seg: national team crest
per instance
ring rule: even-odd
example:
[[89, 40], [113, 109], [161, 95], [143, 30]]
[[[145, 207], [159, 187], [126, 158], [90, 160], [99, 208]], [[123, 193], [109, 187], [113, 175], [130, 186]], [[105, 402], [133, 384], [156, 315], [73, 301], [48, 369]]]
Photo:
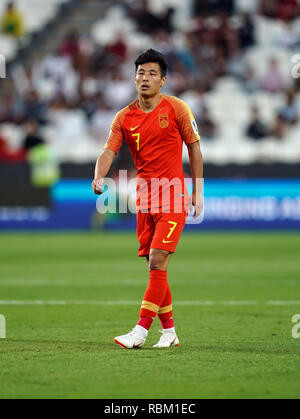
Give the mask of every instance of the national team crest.
[[167, 107], [159, 110], [159, 123], [161, 128], [167, 128], [169, 125], [168, 109]]

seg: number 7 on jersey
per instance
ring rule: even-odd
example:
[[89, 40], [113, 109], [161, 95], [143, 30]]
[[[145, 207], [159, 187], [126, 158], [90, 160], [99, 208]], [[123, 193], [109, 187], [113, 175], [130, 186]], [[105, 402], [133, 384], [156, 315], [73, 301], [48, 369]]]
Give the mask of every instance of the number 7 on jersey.
[[137, 145], [137, 151], [139, 151], [140, 147], [140, 133], [136, 133], [131, 135], [134, 137], [137, 137], [136, 141]]

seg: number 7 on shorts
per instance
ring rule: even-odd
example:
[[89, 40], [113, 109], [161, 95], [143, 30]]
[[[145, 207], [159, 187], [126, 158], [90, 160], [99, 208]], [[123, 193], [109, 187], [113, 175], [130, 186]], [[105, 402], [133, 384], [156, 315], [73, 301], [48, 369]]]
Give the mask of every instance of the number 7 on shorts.
[[166, 239], [163, 240], [163, 243], [169, 243], [173, 242], [171, 241], [166, 240], [169, 239], [173, 233], [178, 223], [177, 222], [169, 221], [167, 222], [173, 226], [169, 228], [171, 229], [170, 230], [166, 238]]

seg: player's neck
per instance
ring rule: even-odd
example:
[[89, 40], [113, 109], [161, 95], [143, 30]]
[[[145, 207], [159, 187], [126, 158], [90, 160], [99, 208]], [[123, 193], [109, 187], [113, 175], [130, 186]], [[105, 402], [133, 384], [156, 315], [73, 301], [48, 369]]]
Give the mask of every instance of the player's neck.
[[146, 113], [152, 112], [154, 110], [161, 100], [161, 95], [159, 92], [159, 94], [152, 97], [146, 97], [139, 95], [138, 100], [138, 105], [141, 110]]

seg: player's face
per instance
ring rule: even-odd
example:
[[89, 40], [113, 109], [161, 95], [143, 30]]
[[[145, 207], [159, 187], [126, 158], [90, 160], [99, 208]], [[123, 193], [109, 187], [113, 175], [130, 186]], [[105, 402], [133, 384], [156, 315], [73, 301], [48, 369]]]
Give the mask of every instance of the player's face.
[[136, 88], [139, 95], [146, 97], [150, 97], [154, 96], [159, 93], [166, 81], [166, 77], [161, 77], [161, 71], [160, 67], [158, 63], [146, 63], [138, 66], [135, 80], [136, 84]]

